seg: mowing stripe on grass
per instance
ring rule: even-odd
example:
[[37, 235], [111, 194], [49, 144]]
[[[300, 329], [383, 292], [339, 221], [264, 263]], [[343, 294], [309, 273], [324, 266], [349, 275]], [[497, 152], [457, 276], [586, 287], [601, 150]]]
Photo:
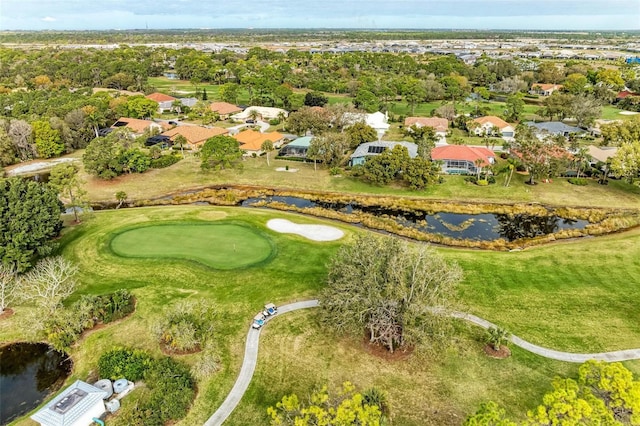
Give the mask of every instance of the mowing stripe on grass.
[[266, 237], [246, 226], [226, 223], [206, 224], [183, 223], [179, 224], [158, 224], [140, 227], [124, 231], [113, 238], [111, 242], [111, 248], [113, 252], [122, 257], [182, 259], [196, 261], [212, 268], [226, 270], [245, 267], [262, 262], [269, 258], [273, 250], [272, 244]]

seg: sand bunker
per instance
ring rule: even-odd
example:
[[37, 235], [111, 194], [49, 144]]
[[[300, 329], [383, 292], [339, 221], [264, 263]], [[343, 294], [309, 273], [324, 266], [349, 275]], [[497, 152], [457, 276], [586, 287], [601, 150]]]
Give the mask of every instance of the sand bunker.
[[267, 222], [268, 228], [277, 232], [284, 233], [293, 233], [315, 241], [333, 241], [341, 238], [344, 236], [344, 232], [332, 226], [320, 225], [296, 224], [288, 220], [282, 219], [272, 219]]

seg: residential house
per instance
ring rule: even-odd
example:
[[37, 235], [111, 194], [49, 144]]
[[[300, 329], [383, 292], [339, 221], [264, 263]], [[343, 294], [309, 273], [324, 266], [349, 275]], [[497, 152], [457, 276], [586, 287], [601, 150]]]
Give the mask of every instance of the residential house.
[[404, 124], [406, 130], [413, 126], [422, 127], [430, 127], [434, 129], [436, 135], [439, 139], [440, 142], [446, 142], [446, 136], [448, 129], [449, 124], [447, 119], [438, 117], [406, 117]]
[[228, 130], [223, 128], [214, 127], [210, 128], [199, 126], [192, 126], [182, 125], [184, 126], [179, 126], [162, 133], [163, 136], [168, 136], [174, 144], [176, 135], [182, 135], [187, 141], [189, 149], [199, 149], [208, 139], [216, 136], [228, 134]]
[[268, 120], [278, 119], [282, 114], [285, 118], [288, 116], [288, 112], [283, 109], [273, 107], [251, 106], [239, 113], [235, 114], [231, 116], [232, 119], [240, 121], [244, 121], [252, 117], [252, 111], [256, 112], [258, 119], [269, 121]]
[[240, 143], [240, 148], [244, 153], [245, 156], [258, 156], [263, 154], [262, 145], [267, 140], [271, 141], [275, 149], [279, 149], [284, 141], [284, 135], [277, 132], [263, 133], [252, 130], [246, 130], [232, 136], [234, 138]]
[[278, 156], [283, 157], [287, 157], [306, 158], [307, 151], [313, 138], [312, 136], [303, 136], [305, 137], [300, 137], [283, 146], [278, 153]]
[[495, 116], [485, 116], [474, 119], [473, 122], [478, 124], [473, 131], [477, 136], [492, 135], [495, 127], [503, 138], [508, 139], [515, 137], [515, 128], [511, 125], [500, 118]]
[[233, 104], [225, 102], [213, 102], [208, 108], [219, 115], [220, 119], [224, 120], [228, 119], [231, 115], [236, 114], [242, 112], [241, 108]]
[[63, 391], [37, 412], [30, 418], [42, 426], [85, 426], [94, 425], [93, 418], [100, 418], [106, 411], [104, 402], [104, 398], [108, 397], [108, 392], [80, 380], [78, 380]]
[[531, 94], [535, 94], [543, 96], [550, 96], [554, 91], [558, 91], [562, 89], [564, 85], [556, 84], [534, 83], [531, 88], [529, 92]]
[[166, 123], [160, 123], [149, 120], [145, 120], [125, 117], [120, 117], [111, 127], [112, 129], [116, 129], [124, 127], [128, 128], [135, 135], [141, 135], [147, 131], [157, 130], [159, 133], [167, 129], [171, 126]]
[[162, 93], [156, 92], [145, 96], [145, 97], [158, 103], [159, 107], [158, 108], [159, 112], [162, 113], [166, 111], [171, 111], [173, 107], [173, 102], [179, 99]]
[[354, 166], [364, 164], [368, 157], [379, 155], [387, 150], [392, 150], [395, 146], [400, 145], [406, 147], [411, 158], [415, 158], [417, 155], [417, 144], [410, 142], [376, 141], [378, 142], [371, 142], [360, 144], [350, 157], [349, 165]]
[[578, 127], [570, 126], [562, 122], [558, 121], [551, 121], [547, 122], [526, 122], [525, 124], [531, 127], [535, 128], [535, 131], [538, 137], [542, 137], [560, 135], [567, 137], [571, 134], [578, 134], [585, 133], [585, 130]]
[[488, 148], [464, 145], [446, 145], [433, 148], [431, 152], [431, 158], [435, 161], [442, 161], [442, 172], [448, 174], [474, 174], [478, 173], [478, 167], [487, 167], [495, 164], [495, 153]]
[[347, 125], [344, 127], [348, 127], [358, 122], [362, 122], [368, 125], [376, 131], [379, 141], [390, 127], [388, 123], [388, 117], [387, 113], [377, 112], [369, 114], [365, 113], [344, 113], [344, 120]]
[[188, 98], [177, 98], [158, 92], [156, 92], [146, 96], [146, 98], [154, 101], [158, 103], [159, 107], [158, 108], [159, 113], [161, 113], [174, 110], [174, 102], [179, 101], [182, 106], [192, 108], [198, 101], [198, 99], [194, 97]]
[[599, 162], [605, 163], [612, 157], [616, 155], [618, 148], [616, 147], [597, 147], [593, 145], [588, 145], [588, 154], [591, 159], [590, 164], [591, 166], [595, 166]]

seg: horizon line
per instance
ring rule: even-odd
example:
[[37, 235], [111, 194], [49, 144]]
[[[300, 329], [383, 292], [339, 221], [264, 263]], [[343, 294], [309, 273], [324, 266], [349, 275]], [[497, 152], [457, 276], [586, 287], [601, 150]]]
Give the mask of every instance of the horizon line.
[[360, 28], [338, 27], [239, 27], [217, 28], [197, 28], [193, 27], [177, 28], [141, 28], [83, 29], [0, 29], [0, 33], [15, 32], [31, 32], [35, 33], [42, 32], [108, 32], [147, 31], [151, 32], [166, 31], [262, 31], [273, 31], [296, 30], [300, 31], [311, 30], [374, 32], [396, 31], [407, 32], [428, 32], [432, 31], [459, 32], [535, 32], [550, 33], [559, 32], [568, 33], [591, 32], [610, 32], [614, 33], [635, 32], [640, 33], [640, 29], [548, 29], [506, 29], [484, 28], [403, 28], [396, 27], [382, 28]]

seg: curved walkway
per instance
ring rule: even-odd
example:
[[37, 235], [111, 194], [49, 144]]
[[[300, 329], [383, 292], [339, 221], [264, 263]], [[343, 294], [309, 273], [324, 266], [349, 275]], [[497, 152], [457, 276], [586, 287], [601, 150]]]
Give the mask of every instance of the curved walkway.
[[[206, 426], [219, 426], [226, 420], [238, 404], [246, 391], [250, 383], [256, 367], [258, 352], [260, 331], [263, 329], [255, 329], [250, 326], [246, 342], [244, 360], [238, 377], [230, 393], [218, 409], [204, 424]], [[283, 314], [289, 312], [318, 306], [318, 300], [310, 300], [290, 304], [278, 307], [278, 314], [272, 317], [268, 317], [266, 323]]]
[[[238, 377], [231, 391], [220, 407], [203, 425], [207, 426], [220, 426], [228, 417], [239, 403], [250, 383], [257, 363], [260, 329], [256, 330], [250, 327], [247, 337], [243, 363]], [[515, 335], [511, 335], [510, 339], [512, 343], [528, 351], [547, 358], [569, 362], [582, 363], [588, 360], [596, 360], [609, 362], [635, 360], [640, 358], [640, 348], [612, 352], [592, 353], [577, 353], [563, 352], [545, 348], [528, 342]], [[455, 311], [448, 314], [452, 317], [462, 319], [486, 329], [497, 326], [490, 322], [474, 315]], [[285, 313], [297, 310], [315, 307], [319, 305], [319, 300], [308, 300], [278, 307], [277, 317]], [[268, 317], [268, 323], [274, 317]]]

